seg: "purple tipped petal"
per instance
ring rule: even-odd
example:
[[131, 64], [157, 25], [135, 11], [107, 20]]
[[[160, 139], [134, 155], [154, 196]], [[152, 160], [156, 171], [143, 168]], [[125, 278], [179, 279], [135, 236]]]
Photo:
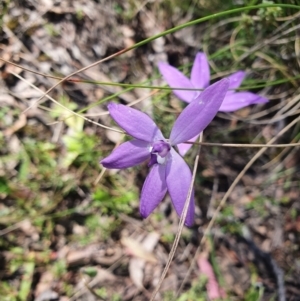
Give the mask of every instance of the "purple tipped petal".
[[219, 110], [219, 111], [224, 112], [232, 112], [252, 104], [257, 103], [264, 103], [268, 101], [267, 99], [260, 96], [256, 94], [249, 92], [239, 92], [231, 94], [225, 96], [224, 100]]
[[227, 77], [230, 81], [228, 94], [234, 93], [235, 92], [234, 90], [240, 86], [246, 75], [246, 72], [242, 71], [238, 71]]
[[147, 115], [137, 110], [124, 105], [113, 103], [108, 104], [108, 109], [112, 118], [114, 119], [116, 123], [130, 135], [137, 139], [150, 142], [154, 140], [164, 139], [163, 135], [156, 125], [154, 121]]
[[194, 87], [203, 89], [207, 87], [208, 87], [210, 80], [210, 69], [208, 61], [205, 53], [199, 52], [196, 56], [191, 72], [191, 83], [192, 83]]
[[[175, 68], [165, 63], [161, 62], [158, 64], [158, 68], [164, 79], [168, 84], [171, 88], [182, 88], [193, 89], [194, 87], [188, 78], [183, 74]], [[187, 102], [191, 102], [197, 94], [195, 91], [187, 90], [173, 90], [173, 93], [180, 99]]]
[[194, 100], [184, 109], [175, 122], [171, 132], [170, 139], [171, 145], [175, 145], [189, 140], [202, 132], [212, 120], [217, 113], [221, 105], [229, 86], [229, 80], [225, 78], [210, 86], [206, 89]]
[[[169, 193], [171, 197], [172, 202], [178, 215], [181, 216], [188, 193], [192, 178], [192, 175], [190, 169], [181, 156], [173, 149], [171, 148], [170, 157], [167, 163], [166, 174], [166, 180]], [[194, 199], [194, 190], [191, 196], [190, 203], [188, 211], [185, 222], [185, 225], [192, 226], [194, 222], [194, 212], [195, 208]]]
[[150, 157], [149, 143], [144, 141], [138, 140], [133, 140], [123, 143], [119, 146], [107, 157], [103, 159], [100, 163], [105, 167], [111, 169], [121, 169], [131, 167], [139, 164], [144, 161]]
[[[177, 145], [179, 152], [181, 156], [185, 156], [185, 155], [188, 151], [193, 145], [191, 144], [181, 143]], [[195, 142], [199, 136], [198, 134], [197, 136], [196, 136], [189, 140], [189, 142]]]
[[253, 104], [261, 104], [269, 102], [270, 101], [266, 98], [258, 95], [257, 94], [258, 98], [251, 103]]
[[162, 200], [167, 192], [167, 188], [165, 176], [166, 172], [166, 165], [155, 164], [150, 171], [144, 183], [141, 194], [140, 207], [140, 211], [141, 215], [145, 218], [149, 216]]

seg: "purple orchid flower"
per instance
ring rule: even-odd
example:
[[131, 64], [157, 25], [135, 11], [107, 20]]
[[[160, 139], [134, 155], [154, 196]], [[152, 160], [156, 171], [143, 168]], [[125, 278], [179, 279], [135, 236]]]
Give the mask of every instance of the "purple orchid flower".
[[[204, 89], [209, 85], [210, 79], [210, 73], [209, 64], [205, 53], [199, 52], [196, 56], [191, 72], [191, 78], [189, 79], [182, 73], [180, 71], [166, 63], [161, 62], [158, 64], [158, 68], [164, 79], [170, 87], [178, 88], [197, 89]], [[232, 91], [239, 87], [247, 74], [243, 71], [238, 71], [227, 77], [230, 81], [229, 88], [223, 101], [219, 109], [220, 112], [230, 112], [235, 111], [249, 105], [254, 104], [265, 103], [269, 100], [251, 92], [244, 91], [238, 92]], [[188, 103], [189, 103], [199, 95], [202, 91], [182, 90], [173, 90], [173, 93], [180, 99]], [[178, 146], [180, 153], [183, 157], [192, 145], [190, 144], [182, 144]], [[194, 142], [198, 136], [189, 141]]]
[[[105, 168], [120, 169], [132, 167], [150, 158], [149, 165], [151, 169], [144, 183], [141, 194], [140, 207], [140, 213], [145, 219], [157, 207], [164, 197], [168, 190], [173, 204], [178, 215], [181, 216], [191, 182], [192, 176], [190, 169], [181, 156], [177, 153], [173, 147], [190, 139], [204, 130], [214, 117], [219, 109], [228, 89], [229, 83], [228, 79], [223, 79], [207, 88], [186, 107], [181, 113], [175, 122], [170, 134], [170, 138], [166, 139], [152, 119], [146, 114], [134, 109], [120, 104], [111, 103], [107, 106], [111, 116], [115, 121], [127, 134], [131, 135], [135, 139], [123, 143], [118, 147], [107, 157], [100, 162]], [[191, 226], [194, 220], [194, 192], [191, 198], [185, 224]]]

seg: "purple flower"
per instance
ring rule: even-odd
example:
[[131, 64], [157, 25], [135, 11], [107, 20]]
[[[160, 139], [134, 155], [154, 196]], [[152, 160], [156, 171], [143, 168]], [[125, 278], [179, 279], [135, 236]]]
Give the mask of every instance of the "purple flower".
[[[189, 79], [183, 74], [180, 71], [166, 63], [161, 62], [158, 64], [158, 68], [163, 77], [170, 87], [179, 88], [196, 89], [194, 88], [203, 89], [209, 85], [210, 79], [210, 75], [209, 64], [205, 53], [199, 52], [196, 56], [191, 72], [191, 78]], [[265, 103], [269, 101], [265, 98], [253, 93], [245, 91], [241, 92], [232, 91], [239, 87], [247, 74], [243, 71], [238, 71], [228, 77], [230, 81], [229, 89], [219, 109], [222, 112], [231, 112], [252, 104]], [[173, 90], [174, 94], [180, 99], [190, 104], [190, 102], [201, 94], [201, 91], [183, 90]], [[183, 155], [189, 150], [192, 145], [190, 144], [182, 144], [178, 146], [180, 154]], [[198, 138], [196, 137], [189, 141], [194, 141]]]
[[[111, 103], [107, 106], [111, 116], [115, 121], [127, 134], [131, 135], [134, 139], [124, 143], [118, 147], [107, 157], [100, 162], [105, 168], [121, 169], [131, 167], [149, 159], [150, 172], [146, 179], [141, 192], [140, 209], [141, 214], [145, 219], [154, 210], [164, 197], [168, 190], [173, 204], [178, 215], [181, 215], [191, 182], [192, 176], [190, 169], [181, 156], [177, 153], [173, 147], [190, 139], [204, 130], [214, 117], [219, 109], [226, 93], [228, 89], [229, 83], [228, 79], [224, 79], [207, 88], [184, 109], [175, 122], [170, 134], [170, 138], [166, 139], [152, 119], [146, 114], [134, 109], [120, 104]], [[192, 226], [194, 219], [194, 196], [192, 195], [185, 223], [188, 226]]]

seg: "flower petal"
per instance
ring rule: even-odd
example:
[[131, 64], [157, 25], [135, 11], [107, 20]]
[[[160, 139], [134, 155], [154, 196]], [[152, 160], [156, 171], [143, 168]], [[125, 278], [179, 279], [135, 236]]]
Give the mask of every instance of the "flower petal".
[[[177, 145], [179, 152], [181, 156], [185, 156], [185, 155], [188, 151], [193, 145], [194, 144], [192, 144], [181, 143]], [[191, 142], [195, 142], [199, 136], [199, 135], [196, 136], [191, 139], [187, 141]]]
[[155, 140], [164, 139], [163, 135], [156, 125], [154, 121], [146, 114], [140, 111], [124, 105], [113, 103], [108, 104], [108, 109], [112, 118], [114, 119], [116, 123], [130, 135], [137, 139], [145, 141], [151, 142]]
[[212, 85], [207, 88], [195, 99], [184, 109], [175, 122], [170, 135], [170, 139], [171, 145], [175, 145], [189, 140], [202, 132], [212, 120], [217, 113], [228, 89], [229, 83], [228, 79], [225, 78]]
[[227, 77], [230, 81], [228, 94], [236, 93], [235, 92], [234, 90], [240, 86], [246, 75], [246, 72], [242, 71], [238, 71]]
[[[192, 178], [192, 175], [190, 169], [182, 157], [172, 148], [170, 152], [170, 156], [167, 162], [166, 173], [166, 181], [169, 193], [173, 204], [176, 211], [179, 216], [181, 216], [188, 193]], [[193, 190], [191, 197], [189, 206], [185, 222], [185, 225], [192, 226], [194, 222], [195, 205], [194, 202], [194, 192]]]
[[159, 164], [155, 164], [150, 171], [144, 183], [141, 194], [140, 207], [140, 211], [141, 215], [145, 218], [149, 216], [162, 200], [164, 197], [167, 191], [166, 179], [165, 178], [166, 166]]
[[266, 98], [258, 95], [257, 94], [258, 98], [251, 103], [253, 104], [261, 104], [269, 102], [270, 101]]
[[107, 157], [103, 159], [100, 163], [105, 167], [111, 169], [122, 169], [134, 166], [139, 164], [144, 161], [150, 157], [149, 143], [144, 141], [138, 140], [133, 140], [123, 143], [119, 146]]
[[219, 111], [224, 112], [231, 112], [235, 111], [252, 104], [259, 103], [264, 103], [268, 101], [267, 99], [258, 95], [254, 93], [248, 92], [238, 92], [236, 93], [230, 94], [225, 96], [224, 100], [219, 110]]
[[191, 83], [192, 83], [194, 87], [203, 89], [209, 86], [210, 78], [210, 69], [208, 61], [205, 53], [201, 52], [198, 52], [196, 56], [194, 62], [191, 72]]
[[[168, 84], [171, 88], [182, 88], [193, 89], [194, 87], [189, 79], [182, 73], [174, 67], [166, 63], [161, 62], [159, 63], [158, 64], [158, 68], [164, 79]], [[194, 99], [197, 94], [196, 91], [186, 90], [173, 90], [173, 93], [180, 99], [184, 101], [189, 103], [190, 102]]]

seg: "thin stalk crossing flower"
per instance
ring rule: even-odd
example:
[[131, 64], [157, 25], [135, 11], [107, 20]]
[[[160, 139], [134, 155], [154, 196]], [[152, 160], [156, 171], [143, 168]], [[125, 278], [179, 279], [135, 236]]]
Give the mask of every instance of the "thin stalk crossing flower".
[[[140, 200], [140, 212], [143, 218], [148, 217], [163, 199], [168, 190], [174, 207], [178, 215], [181, 216], [192, 178], [191, 170], [182, 157], [178, 154], [174, 148], [179, 144], [188, 140], [197, 135], [204, 130], [216, 115], [221, 105], [229, 86], [229, 79], [223, 79], [207, 88], [186, 107], [178, 117], [174, 124], [170, 134], [170, 138], [166, 139], [155, 123], [148, 115], [135, 109], [120, 104], [110, 103], [108, 106], [109, 113], [114, 120], [126, 133], [135, 139], [123, 143], [119, 146], [107, 157], [100, 162], [104, 167], [112, 169], [122, 169], [131, 167], [139, 164], [144, 161], [149, 160], [148, 166], [151, 168], [142, 188]], [[193, 191], [191, 198], [185, 224], [192, 227], [194, 220], [194, 214], [195, 208]]]

